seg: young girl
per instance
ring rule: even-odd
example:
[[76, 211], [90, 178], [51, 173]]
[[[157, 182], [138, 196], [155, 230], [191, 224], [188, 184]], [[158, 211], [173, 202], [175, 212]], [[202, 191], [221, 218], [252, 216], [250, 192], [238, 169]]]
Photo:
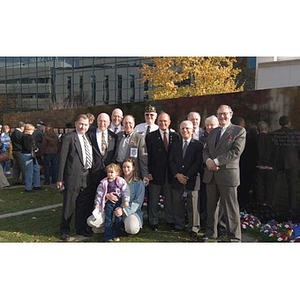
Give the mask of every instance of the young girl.
[[105, 241], [108, 242], [115, 241], [119, 241], [120, 229], [120, 225], [122, 221], [122, 217], [115, 217], [114, 221], [114, 212], [116, 208], [121, 207], [123, 199], [123, 206], [128, 208], [130, 197], [130, 191], [128, 186], [123, 178], [119, 176], [121, 172], [119, 165], [111, 163], [106, 167], [107, 177], [102, 180], [101, 181], [97, 189], [95, 199], [95, 208], [99, 209], [100, 211], [104, 211], [105, 215]]

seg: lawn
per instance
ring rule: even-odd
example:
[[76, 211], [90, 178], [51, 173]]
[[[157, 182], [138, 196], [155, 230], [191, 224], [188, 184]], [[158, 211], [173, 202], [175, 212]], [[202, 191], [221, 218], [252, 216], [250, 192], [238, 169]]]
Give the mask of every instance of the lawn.
[[[60, 242], [59, 226], [62, 208], [60, 207], [51, 208], [47, 210], [29, 213], [0, 219], [0, 242]], [[29, 194], [24, 192], [24, 188], [14, 188], [1, 190], [0, 203], [0, 215], [25, 210], [62, 203], [62, 194], [53, 187], [51, 187]], [[143, 229], [136, 235], [127, 235], [123, 230], [121, 236], [121, 242], [194, 242], [195, 239], [190, 238], [187, 232], [170, 232], [162, 217], [163, 213], [161, 210], [161, 223], [158, 232], [152, 231], [147, 225], [147, 220], [145, 220]], [[75, 235], [74, 228], [74, 223], [71, 223], [71, 237], [75, 237], [75, 242], [81, 241], [86, 242], [103, 242], [103, 234], [94, 234], [93, 238], [83, 239]]]

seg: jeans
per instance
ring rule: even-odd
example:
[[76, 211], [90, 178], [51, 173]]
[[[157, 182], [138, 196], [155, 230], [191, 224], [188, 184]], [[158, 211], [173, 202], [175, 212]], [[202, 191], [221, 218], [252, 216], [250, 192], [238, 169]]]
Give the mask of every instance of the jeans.
[[[120, 226], [122, 222], [122, 217], [115, 217], [114, 212], [115, 208], [122, 206], [121, 205], [122, 200], [121, 199], [115, 203], [113, 203], [110, 201], [106, 201], [104, 212], [105, 210], [105, 241], [106, 241], [119, 237], [120, 233]], [[115, 219], [113, 223], [113, 221], [114, 217]]]
[[[10, 172], [11, 165], [10, 158], [8, 161], [4, 162], [2, 162], [2, 165], [4, 173]], [[6, 150], [5, 152], [8, 156], [9, 154], [9, 148], [6, 148], [5, 146], [5, 150]]]
[[25, 169], [25, 190], [32, 190], [32, 184], [35, 188], [40, 187], [40, 170], [39, 165], [36, 159], [37, 158], [32, 158], [31, 154], [23, 153], [21, 154]]
[[57, 154], [53, 153], [54, 154], [44, 154], [44, 158], [43, 162], [44, 166], [44, 176], [45, 178], [44, 183], [46, 184], [50, 184], [50, 169], [51, 171], [51, 183], [53, 183], [53, 184], [57, 182]]

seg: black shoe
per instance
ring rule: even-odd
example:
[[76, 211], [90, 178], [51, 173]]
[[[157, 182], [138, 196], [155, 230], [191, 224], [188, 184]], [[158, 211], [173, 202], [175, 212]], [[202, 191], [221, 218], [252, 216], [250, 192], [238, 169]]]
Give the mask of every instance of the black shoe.
[[158, 231], [158, 226], [156, 225], [151, 225], [150, 223], [149, 227], [154, 231]]
[[28, 193], [32, 193], [34, 191], [25, 189], [25, 192]]
[[40, 187], [34, 187], [34, 190], [42, 190], [42, 188]]
[[179, 229], [174, 227], [171, 231], [174, 232], [178, 232], [176, 233], [183, 231], [183, 229]]
[[69, 234], [63, 233], [61, 236], [61, 240], [63, 241], [67, 241], [71, 239], [70, 238]]
[[197, 233], [193, 231], [190, 231], [189, 234], [191, 238], [197, 238]]
[[173, 223], [167, 223], [167, 226], [170, 228], [168, 229], [172, 231], [174, 228], [175, 224]]
[[197, 240], [199, 242], [207, 242], [208, 241], [208, 237], [198, 237]]
[[76, 232], [76, 234], [81, 235], [87, 237], [92, 237], [93, 233], [91, 232], [89, 232], [85, 230], [83, 231]]

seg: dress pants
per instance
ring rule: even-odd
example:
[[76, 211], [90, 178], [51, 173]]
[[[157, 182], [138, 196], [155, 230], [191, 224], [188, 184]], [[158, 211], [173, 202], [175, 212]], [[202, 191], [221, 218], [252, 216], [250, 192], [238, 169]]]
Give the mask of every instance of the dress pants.
[[231, 186], [217, 185], [214, 178], [213, 178], [211, 182], [206, 184], [207, 198], [207, 213], [206, 232], [206, 236], [210, 238], [217, 238], [218, 234], [217, 225], [218, 227], [219, 215], [218, 202], [221, 201], [222, 208], [224, 211], [224, 215], [226, 223], [227, 233], [228, 240], [241, 241], [241, 237], [240, 214], [239, 205], [237, 199], [237, 187]]
[[21, 155], [21, 152], [19, 151], [14, 151], [12, 152], [13, 158], [13, 176], [12, 183], [13, 185], [16, 184], [20, 183], [23, 184], [25, 183], [25, 169]]
[[188, 191], [187, 193], [189, 194], [190, 192], [191, 196], [187, 197], [187, 205], [188, 225], [188, 231], [191, 232], [191, 231], [196, 233], [199, 232], [200, 228], [200, 207], [199, 191], [191, 191], [193, 192]]
[[158, 223], [158, 205], [159, 197], [162, 193], [165, 197], [164, 209], [165, 211], [165, 219], [167, 223], [174, 223], [173, 213], [172, 198], [172, 188], [170, 184], [166, 180], [163, 186], [151, 183], [150, 181], [149, 186], [148, 210], [149, 223], [152, 225], [157, 225]]
[[191, 191], [187, 193], [187, 196], [184, 200], [183, 195], [184, 191], [184, 187], [177, 189], [172, 188], [173, 202], [173, 208], [174, 224], [174, 228], [179, 230], [183, 230], [185, 227], [185, 220], [186, 202], [191, 200], [187, 199], [192, 197]]

